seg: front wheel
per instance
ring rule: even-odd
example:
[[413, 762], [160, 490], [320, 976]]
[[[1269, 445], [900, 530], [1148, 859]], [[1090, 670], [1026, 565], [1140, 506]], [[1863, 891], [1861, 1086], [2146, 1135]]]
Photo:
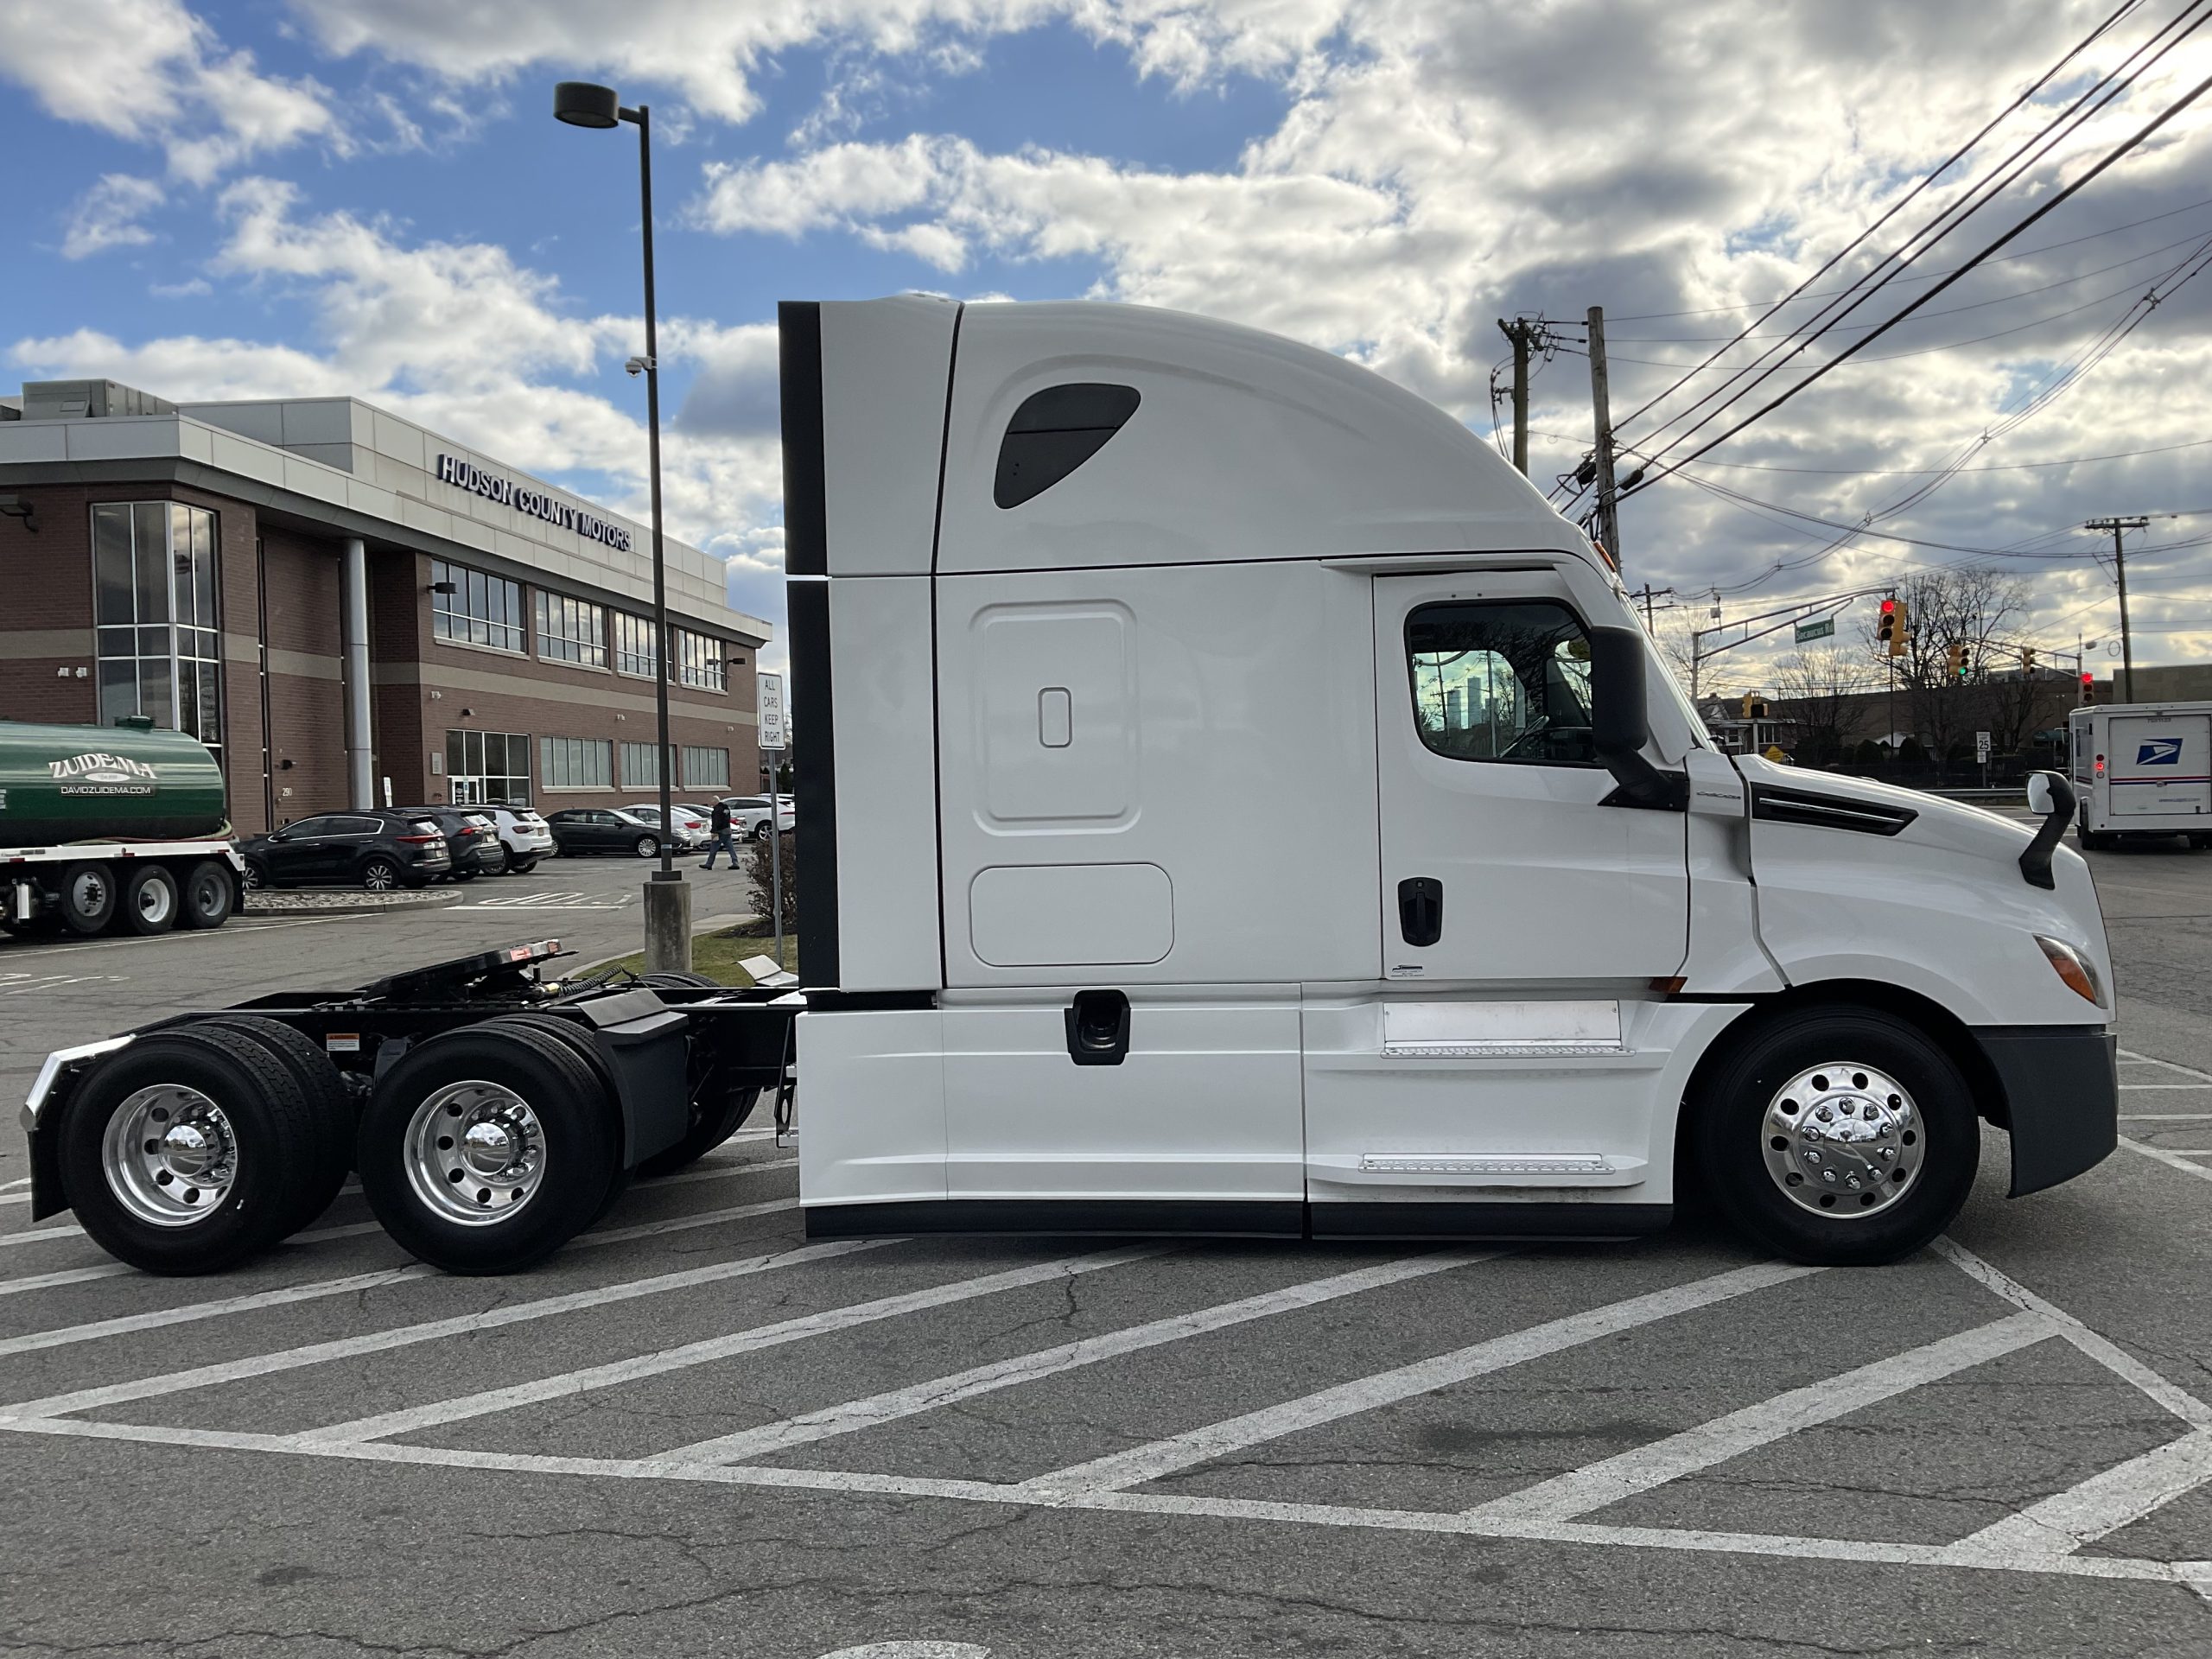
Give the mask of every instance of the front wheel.
[[656, 837], [650, 836], [640, 836], [635, 842], [633, 851], [639, 859], [650, 859], [657, 856], [659, 850], [659, 844]]
[[1872, 1265], [1894, 1262], [1925, 1246], [1952, 1222], [1972, 1188], [1980, 1142], [1973, 1098], [1955, 1064], [1926, 1033], [1900, 1018], [1872, 1009], [1836, 1006], [1799, 1009], [1747, 1031], [1689, 1103], [1691, 1149], [1706, 1190], [1727, 1218], [1761, 1246], [1792, 1260], [1821, 1265]]

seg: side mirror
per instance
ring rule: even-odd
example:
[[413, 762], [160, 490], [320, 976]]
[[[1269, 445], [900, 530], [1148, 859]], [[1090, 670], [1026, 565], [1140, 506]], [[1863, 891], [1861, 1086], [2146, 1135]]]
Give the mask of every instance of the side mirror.
[[2027, 781], [2026, 798], [2030, 810], [2039, 817], [2048, 817], [2051, 811], [2053, 801], [2050, 773], [2038, 772], [2031, 775]]
[[1647, 645], [1640, 632], [1630, 628], [1596, 628], [1590, 632], [1592, 746], [1618, 785], [1606, 804], [1680, 810], [1687, 801], [1683, 780], [1659, 772], [1641, 753], [1649, 736], [1647, 691]]

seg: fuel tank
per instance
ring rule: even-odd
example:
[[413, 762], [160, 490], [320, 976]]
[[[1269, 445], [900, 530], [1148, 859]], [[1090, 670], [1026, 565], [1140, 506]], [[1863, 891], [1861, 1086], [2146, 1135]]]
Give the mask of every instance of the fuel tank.
[[223, 834], [226, 824], [226, 783], [213, 754], [200, 741], [179, 732], [142, 726], [48, 725], [0, 721], [0, 848], [40, 847], [85, 841], [188, 839]]

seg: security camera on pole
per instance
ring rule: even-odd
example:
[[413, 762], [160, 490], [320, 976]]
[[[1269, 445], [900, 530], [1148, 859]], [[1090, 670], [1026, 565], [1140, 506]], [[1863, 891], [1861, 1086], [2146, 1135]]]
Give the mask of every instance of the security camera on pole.
[[657, 728], [656, 755], [659, 794], [660, 866], [645, 888], [645, 966], [647, 972], [688, 972], [691, 966], [690, 890], [673, 864], [672, 763], [668, 690], [672, 659], [666, 607], [658, 410], [649, 107], [623, 108], [614, 90], [588, 83], [562, 82], [555, 88], [554, 115], [566, 124], [605, 130], [628, 120], [639, 128], [643, 252], [645, 353], [625, 361], [626, 373], [645, 378], [648, 415], [649, 481], [652, 523]]

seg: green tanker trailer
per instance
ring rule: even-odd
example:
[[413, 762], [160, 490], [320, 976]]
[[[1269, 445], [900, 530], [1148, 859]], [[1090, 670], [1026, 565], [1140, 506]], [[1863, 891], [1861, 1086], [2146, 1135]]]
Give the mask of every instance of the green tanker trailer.
[[223, 925], [235, 907], [242, 868], [229, 838], [224, 779], [207, 747], [181, 732], [154, 729], [142, 716], [110, 728], [0, 721], [0, 925], [18, 934], [56, 925], [82, 935], [112, 928], [144, 934]]

